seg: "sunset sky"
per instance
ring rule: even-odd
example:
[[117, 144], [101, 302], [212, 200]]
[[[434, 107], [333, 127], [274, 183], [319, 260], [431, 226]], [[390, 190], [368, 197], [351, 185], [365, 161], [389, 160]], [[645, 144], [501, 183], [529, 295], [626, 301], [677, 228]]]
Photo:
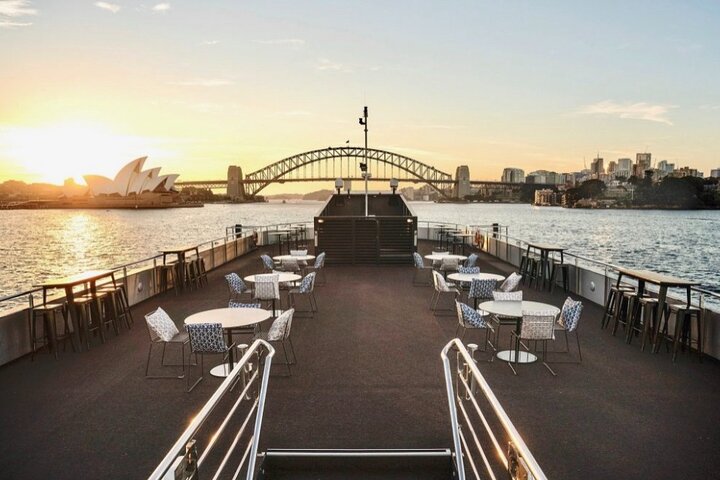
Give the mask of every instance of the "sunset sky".
[[[370, 146], [398, 152], [452, 173], [457, 165], [468, 164], [473, 179], [498, 179], [504, 166], [577, 172], [599, 152], [607, 161], [648, 150], [654, 157], [705, 171], [720, 167], [720, 2], [634, 1], [583, 2], [563, 1], [368, 1], [359, 2], [206, 0], [184, 1], [0, 0], [0, 180], [57, 181], [90, 173], [110, 176], [135, 157], [149, 155], [146, 167], [162, 166], [164, 173], [179, 173], [181, 180], [224, 178], [228, 165], [241, 165], [246, 173], [296, 153], [329, 146], [362, 145], [363, 133], [357, 119], [366, 103], [370, 109]], [[315, 190], [323, 185], [285, 186], [268, 191]]]

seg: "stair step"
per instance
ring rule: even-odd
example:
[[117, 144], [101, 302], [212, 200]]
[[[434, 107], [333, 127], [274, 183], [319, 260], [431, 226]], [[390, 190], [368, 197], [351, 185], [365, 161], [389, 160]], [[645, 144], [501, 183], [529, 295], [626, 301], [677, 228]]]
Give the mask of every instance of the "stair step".
[[423, 449], [401, 450], [368, 449], [354, 450], [337, 449], [329, 450], [278, 449], [268, 449], [258, 475], [258, 479], [270, 480], [285, 479], [303, 480], [308, 479], [367, 479], [371, 480], [382, 479], [393, 479], [446, 480], [455, 478], [450, 449]]

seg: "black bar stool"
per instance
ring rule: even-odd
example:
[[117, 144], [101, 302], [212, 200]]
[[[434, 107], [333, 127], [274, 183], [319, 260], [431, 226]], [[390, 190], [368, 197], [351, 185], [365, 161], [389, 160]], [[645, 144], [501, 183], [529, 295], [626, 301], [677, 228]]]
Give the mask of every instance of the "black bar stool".
[[122, 319], [128, 329], [132, 328], [133, 320], [130, 311], [125, 290], [124, 285], [120, 284], [116, 286], [110, 285], [99, 287], [97, 291], [107, 293], [110, 306], [114, 312], [114, 316], [118, 325]]
[[604, 329], [610, 324], [610, 320], [614, 319], [617, 308], [620, 302], [622, 292], [627, 291], [635, 291], [633, 287], [622, 285], [619, 286], [613, 285], [610, 289], [606, 303], [603, 318], [601, 322], [601, 328]]
[[[34, 356], [39, 345], [48, 347], [48, 351], [52, 350], [56, 359], [58, 358], [58, 342], [62, 341], [65, 346], [66, 340], [70, 340], [74, 352], [75, 350], [75, 345], [72, 341], [72, 332], [66, 303], [47, 303], [35, 306], [33, 296], [29, 294], [29, 304], [28, 313], [31, 344], [31, 360], [34, 360]], [[57, 328], [57, 317], [59, 313], [63, 320], [63, 332], [59, 334]], [[42, 324], [42, 333], [39, 334], [38, 323]]]
[[552, 294], [557, 279], [557, 275], [559, 271], [562, 275], [563, 288], [565, 292], [569, 291], [568, 281], [569, 275], [569, 265], [557, 260], [553, 259], [552, 263], [550, 279], [550, 291]]
[[179, 290], [179, 286], [177, 276], [177, 264], [171, 263], [157, 266], [158, 275], [159, 279], [160, 291], [163, 292], [167, 291], [170, 287], [170, 281], [172, 281], [172, 286], [175, 291], [176, 296]]
[[632, 290], [626, 290], [618, 292], [616, 306], [613, 317], [613, 322], [612, 335], [615, 336], [619, 325], [622, 324], [626, 330], [629, 326], [632, 315], [631, 306], [637, 294], [634, 289]]
[[[703, 335], [702, 312], [698, 307], [682, 304], [671, 304], [669, 308], [668, 318], [673, 312], [675, 315], [675, 332], [672, 339], [673, 343], [673, 363], [677, 357], [677, 352], [681, 345], [684, 351], [686, 344], [689, 351], [693, 343], [692, 334], [692, 330], [693, 320], [695, 320], [696, 344], [699, 359], [702, 363], [703, 345]], [[667, 332], [667, 318], [665, 321], [665, 329]]]
[[658, 306], [658, 299], [653, 297], [645, 296], [640, 297], [636, 296], [631, 299], [631, 303], [629, 307], [630, 315], [626, 339], [626, 343], [631, 344], [634, 334], [642, 335], [641, 351], [644, 351], [646, 343], [648, 337], [653, 339], [655, 326], [653, 323], [654, 316]]

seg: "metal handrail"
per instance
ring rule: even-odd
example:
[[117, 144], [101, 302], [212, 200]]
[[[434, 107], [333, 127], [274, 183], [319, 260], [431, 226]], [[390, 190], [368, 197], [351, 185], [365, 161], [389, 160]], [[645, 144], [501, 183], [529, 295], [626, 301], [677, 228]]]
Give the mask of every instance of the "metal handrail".
[[[570, 252], [566, 251], [563, 253], [567, 257], [571, 257], [597, 266], [604, 270], [608, 278], [612, 278], [607, 273], [612, 272], [616, 274], [621, 267], [608, 262], [590, 258]], [[527, 247], [528, 241], [523, 239], [505, 234], [500, 234], [493, 232], [497, 235], [499, 240], [505, 239], [507, 245], [513, 245], [522, 249]], [[692, 286], [691, 290], [702, 295], [712, 297], [720, 303], [720, 293], [709, 290], [696, 286]], [[697, 302], [701, 307], [715, 310], [711, 308], [703, 305], [703, 298], [701, 297]], [[494, 233], [486, 230], [482, 234]], [[511, 244], [508, 240], [512, 240], [515, 244]], [[667, 295], [673, 298], [677, 297], [673, 295]]]
[[[162, 254], [158, 254], [153, 256], [152, 256], [119, 265], [109, 268], [112, 272], [125, 271], [141, 264], [162, 259]], [[234, 239], [245, 238], [250, 235], [245, 232], [239, 236], [234, 234], [228, 235], [226, 231], [225, 237], [219, 237], [199, 243], [197, 246], [200, 252], [208, 251], [206, 249], [200, 248], [209, 245], [211, 249], [215, 246], [215, 242], [223, 241], [230, 237]], [[14, 293], [0, 298], [0, 304], [4, 302], [32, 294], [42, 292], [43, 288], [34, 288]]]
[[[233, 477], [237, 477], [246, 459], [248, 460], [246, 480], [251, 480], [254, 475], [258, 446], [262, 425], [268, 382], [272, 361], [276, 350], [266, 341], [257, 339], [247, 350], [239, 361], [171, 448], [157, 467], [149, 476], [147, 480], [160, 480], [164, 479], [179, 457], [186, 455], [186, 447], [191, 442], [222, 399], [238, 381], [240, 376], [247, 374], [253, 354], [259, 356], [266, 351], [261, 380], [258, 374], [259, 370], [247, 380], [244, 389], [239, 393], [238, 398], [215, 432], [199, 459], [195, 459], [199, 466], [208, 455], [239, 405], [243, 400], [248, 399], [248, 392], [251, 385], [256, 381], [260, 382], [257, 396], [225, 455], [216, 473], [216, 477], [226, 465], [231, 453], [237, 445], [240, 436], [254, 413], [255, 417], [253, 432]], [[259, 368], [259, 361], [255, 364]]]
[[[462, 432], [458, 419], [457, 406], [461, 408], [467, 429], [471, 432], [476, 446], [480, 452], [489, 477], [495, 478], [489, 459], [480, 445], [475, 429], [470, 422], [460, 395], [453, 387], [453, 378], [457, 379], [459, 384], [463, 385], [466, 397], [471, 403], [482, 420], [483, 425], [507, 473], [513, 473], [516, 469], [523, 468], [532, 475], [527, 477], [536, 480], [546, 480], [547, 478], [527, 446], [476, 365], [475, 360], [459, 339], [455, 338], [444, 347], [441, 353], [450, 413], [458, 479], [465, 480], [465, 474], [463, 450], [476, 477], [480, 478], [476, 469], [477, 465], [468, 446], [467, 440]], [[499, 444], [476, 399], [474, 387], [479, 387], [490, 406], [495, 416], [499, 421], [517, 456], [513, 457], [501, 450]], [[452, 349], [458, 353], [458, 361], [454, 377], [452, 371], [448, 354]], [[520, 478], [511, 475], [510, 478]], [[469, 377], [464, 379], [463, 374]]]

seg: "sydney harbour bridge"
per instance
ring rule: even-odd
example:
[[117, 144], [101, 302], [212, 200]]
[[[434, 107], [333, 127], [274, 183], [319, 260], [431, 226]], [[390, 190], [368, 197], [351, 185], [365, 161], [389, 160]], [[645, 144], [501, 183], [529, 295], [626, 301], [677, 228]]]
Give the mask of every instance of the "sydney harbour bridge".
[[359, 147], [344, 146], [346, 147], [330, 147], [306, 152], [291, 156], [266, 166], [243, 177], [241, 168], [231, 166], [228, 170], [228, 178], [224, 180], [215, 180], [176, 182], [175, 186], [211, 189], [227, 188], [228, 196], [240, 199], [252, 199], [270, 184], [293, 182], [334, 182], [338, 177], [346, 181], [364, 181], [360, 165], [366, 161], [371, 182], [388, 182], [393, 178], [399, 182], [427, 184], [445, 198], [462, 198], [483, 187], [518, 189], [518, 184], [486, 181], [470, 180], [468, 166], [458, 166], [454, 176], [406, 156], [383, 150]]

